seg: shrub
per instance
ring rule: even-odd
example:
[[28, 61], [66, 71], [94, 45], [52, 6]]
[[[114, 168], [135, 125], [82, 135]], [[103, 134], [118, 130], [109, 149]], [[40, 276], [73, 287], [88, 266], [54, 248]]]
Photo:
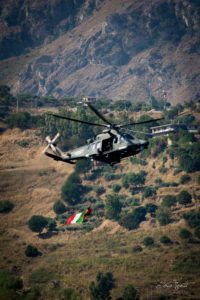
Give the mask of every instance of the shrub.
[[48, 223], [48, 221], [45, 217], [38, 215], [34, 215], [34, 217], [33, 215], [29, 221], [28, 220], [28, 225], [30, 229], [34, 232], [39, 232], [39, 233], [45, 228]]
[[161, 178], [156, 178], [154, 181], [155, 184], [157, 185], [161, 185], [163, 181], [162, 180]]
[[149, 187], [145, 187], [143, 194], [143, 200], [144, 198], [153, 197], [151, 196], [156, 195], [156, 189], [154, 187], [148, 186]]
[[64, 204], [60, 201], [59, 200], [55, 202], [53, 206], [53, 209], [56, 214], [61, 214], [65, 212], [66, 212], [66, 208]]
[[56, 221], [55, 220], [51, 218], [47, 218], [48, 223], [47, 224], [45, 227], [49, 230], [47, 231], [52, 231], [56, 230]]
[[195, 228], [194, 235], [198, 238], [200, 239], [200, 226], [199, 226]]
[[117, 219], [119, 214], [120, 214], [122, 206], [121, 201], [120, 203], [119, 198], [117, 194], [108, 194], [106, 198], [106, 218], [111, 219]]
[[61, 191], [62, 191], [61, 195], [63, 200], [68, 203], [68, 204], [73, 205], [81, 201], [81, 196], [82, 195], [84, 191], [82, 186], [81, 184], [81, 180], [78, 174], [76, 173], [72, 173], [62, 187]]
[[145, 237], [143, 241], [143, 243], [146, 247], [151, 246], [154, 244], [154, 239], [151, 237]]
[[121, 190], [121, 186], [118, 184], [114, 184], [113, 183], [112, 188], [115, 193], [117, 193]]
[[160, 238], [160, 242], [164, 244], [171, 244], [172, 242], [170, 238], [168, 236], [164, 235]]
[[28, 257], [35, 257], [39, 255], [40, 253], [37, 248], [31, 245], [28, 245], [25, 251], [25, 255]]
[[129, 230], [130, 230], [138, 228], [139, 224], [143, 221], [145, 220], [146, 210], [144, 207], [138, 207], [131, 213], [127, 214], [124, 216], [119, 220], [119, 224], [123, 226]]
[[184, 184], [190, 181], [191, 178], [190, 177], [188, 174], [185, 174], [181, 176], [180, 181], [181, 184]]
[[145, 207], [146, 208], [146, 212], [151, 214], [151, 216], [154, 216], [154, 214], [158, 208], [158, 206], [154, 204], [150, 203], [147, 203]]
[[102, 274], [104, 273], [99, 272], [96, 277], [96, 283], [92, 281], [89, 286], [90, 296], [91, 300], [104, 299], [110, 299], [110, 292], [113, 287], [115, 287], [115, 281], [113, 278], [113, 277], [112, 273], [109, 272], [104, 275]]
[[99, 196], [103, 194], [103, 192], [104, 194], [106, 190], [105, 189], [103, 186], [94, 186], [93, 189], [96, 193], [97, 196]]
[[23, 282], [20, 278], [16, 278], [11, 275], [9, 271], [5, 270], [0, 272], [0, 287], [1, 289], [16, 290], [21, 290], [23, 287]]
[[194, 210], [187, 213], [185, 213], [184, 212], [183, 217], [187, 222], [190, 227], [195, 228], [199, 226], [200, 226], [200, 210], [194, 211]]
[[181, 239], [188, 240], [190, 238], [191, 238], [192, 235], [190, 231], [185, 228], [184, 228], [180, 230], [179, 235]]
[[86, 159], [81, 159], [83, 160], [78, 160], [76, 163], [75, 168], [75, 172], [78, 173], [83, 173], [81, 174], [88, 172], [90, 170], [91, 166], [92, 165], [90, 160]]
[[18, 112], [20, 113], [15, 113], [10, 116], [6, 119], [7, 127], [10, 128], [14, 128], [16, 127], [21, 129], [25, 129], [30, 128], [31, 124], [31, 115], [27, 112]]
[[13, 209], [14, 205], [8, 200], [4, 200], [0, 201], [0, 213], [7, 213], [11, 211]]
[[180, 192], [178, 196], [178, 201], [179, 203], [184, 205], [188, 204], [192, 202], [191, 199], [192, 201], [192, 196], [185, 190], [184, 190]]
[[137, 291], [131, 284], [127, 284], [129, 285], [126, 285], [123, 289], [122, 299], [125, 300], [130, 300], [139, 299]]
[[51, 273], [49, 269], [41, 268], [40, 269], [31, 274], [29, 278], [30, 283], [35, 284], [39, 284], [46, 283], [53, 279], [54, 278], [54, 274], [52, 271]]
[[159, 168], [159, 172], [162, 174], [165, 174], [167, 172], [167, 168], [166, 168], [162, 166], [162, 167]]
[[167, 194], [169, 195], [164, 196], [162, 203], [163, 206], [170, 207], [174, 205], [175, 205], [176, 201], [176, 197], [173, 195]]
[[72, 288], [65, 288], [65, 289], [59, 292], [60, 298], [58, 299], [65, 300], [81, 300], [81, 296]]
[[159, 221], [160, 225], [166, 225], [170, 223], [171, 221], [171, 216], [170, 212], [168, 208], [164, 206], [161, 206], [157, 209], [156, 214], [156, 219]]
[[197, 177], [197, 182], [200, 186], [200, 174], [198, 174]]

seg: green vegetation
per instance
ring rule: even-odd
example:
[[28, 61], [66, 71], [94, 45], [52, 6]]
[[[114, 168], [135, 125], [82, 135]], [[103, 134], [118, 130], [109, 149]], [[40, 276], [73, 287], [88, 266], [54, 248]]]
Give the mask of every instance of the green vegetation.
[[65, 288], [65, 289], [59, 292], [59, 299], [62, 300], [80, 300], [82, 299], [80, 295], [72, 288]]
[[184, 190], [180, 192], [178, 196], [178, 201], [179, 203], [184, 205], [188, 204], [192, 202], [191, 199], [192, 201], [192, 196], [185, 190]]
[[117, 194], [108, 194], [106, 198], [106, 218], [111, 219], [117, 220], [120, 213], [121, 213], [122, 205]]
[[81, 198], [84, 194], [84, 189], [81, 183], [82, 182], [80, 176], [76, 173], [72, 173], [62, 187], [62, 193], [61, 195], [63, 200], [67, 203], [71, 205], [73, 205], [79, 202], [80, 202]]
[[155, 216], [155, 213], [158, 208], [158, 206], [152, 203], [147, 203], [145, 207], [147, 213], [150, 213], [152, 217]]
[[162, 205], [168, 207], [174, 206], [176, 204], [176, 200], [177, 201], [175, 196], [173, 195], [167, 194], [169, 195], [164, 196], [162, 201]]
[[25, 255], [28, 257], [38, 257], [36, 256], [40, 255], [40, 253], [36, 247], [31, 245], [28, 245], [25, 251]]
[[0, 213], [7, 213], [11, 211], [13, 209], [14, 205], [8, 200], [4, 200], [0, 201]]
[[113, 277], [112, 273], [109, 272], [104, 275], [103, 273], [99, 272], [96, 277], [96, 284], [93, 280], [90, 284], [89, 288], [90, 292], [90, 296], [91, 300], [106, 300], [110, 299], [110, 292], [115, 285], [115, 281]]
[[138, 173], [131, 172], [126, 174], [123, 174], [122, 179], [122, 186], [126, 188], [128, 188], [130, 186], [139, 186], [144, 185], [146, 176], [148, 174], [143, 170]]
[[200, 226], [200, 210], [192, 210], [188, 212], [183, 214], [183, 218], [187, 221], [188, 225], [192, 228], [196, 228], [196, 227]]
[[48, 223], [47, 218], [44, 217], [39, 215], [34, 215], [34, 217], [33, 215], [29, 221], [28, 220], [28, 225], [30, 229], [34, 232], [38, 232], [39, 233], [46, 227]]
[[0, 289], [9, 290], [21, 290], [23, 287], [23, 282], [20, 278], [16, 278], [11, 275], [9, 271], [5, 270], [0, 272]]
[[171, 215], [170, 211], [167, 207], [163, 206], [161, 206], [157, 209], [156, 214], [156, 219], [159, 221], [160, 225], [164, 225], [162, 226], [169, 224], [171, 221]]
[[152, 237], [148, 236], [149, 237], [145, 237], [143, 241], [143, 244], [147, 247], [155, 245], [154, 244], [154, 239]]
[[61, 214], [65, 212], [66, 212], [66, 208], [64, 204], [59, 200], [55, 202], [53, 206], [53, 209], [56, 214]]
[[189, 240], [187, 239], [191, 238], [192, 234], [190, 231], [185, 228], [182, 228], [179, 233], [180, 238], [184, 240]]
[[125, 300], [138, 300], [139, 298], [139, 296], [137, 290], [132, 286], [134, 285], [129, 284], [124, 287], [122, 297], [118, 299]]
[[184, 184], [189, 182], [191, 178], [190, 177], [188, 174], [185, 174], [181, 176], [180, 181], [181, 184]]
[[146, 213], [146, 209], [143, 207], [137, 207], [139, 208], [135, 208], [132, 213], [128, 213], [123, 216], [119, 219], [119, 223], [122, 227], [123, 226], [129, 230], [135, 229], [138, 228], [139, 224], [143, 221], [145, 220]]
[[171, 244], [172, 242], [170, 238], [168, 236], [164, 235], [160, 238], [160, 242], [164, 244]]

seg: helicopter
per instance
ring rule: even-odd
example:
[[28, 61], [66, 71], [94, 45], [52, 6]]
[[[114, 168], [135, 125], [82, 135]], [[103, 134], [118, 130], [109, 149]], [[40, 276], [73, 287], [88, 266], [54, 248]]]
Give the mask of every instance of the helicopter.
[[[129, 133], [124, 133], [122, 129], [126, 127], [136, 125], [158, 121], [163, 119], [163, 118], [148, 120], [147, 121], [135, 122], [127, 124], [118, 124], [112, 123], [105, 118], [92, 104], [88, 103], [88, 107], [105, 123], [99, 124], [90, 122], [67, 117], [52, 113], [48, 113], [48, 115], [58, 118], [81, 123], [89, 125], [102, 127], [105, 128], [101, 133], [86, 141], [86, 144], [70, 151], [64, 152], [59, 148], [57, 147], [56, 142], [60, 135], [59, 133], [51, 140], [49, 136], [46, 137], [47, 145], [43, 152], [47, 156], [52, 158], [57, 161], [62, 161], [71, 164], [75, 164], [77, 160], [85, 159], [89, 159], [93, 161], [97, 161], [106, 163], [112, 166], [118, 163], [123, 159], [130, 156], [134, 156], [145, 149], [147, 149], [149, 144], [148, 140], [140, 139], [133, 135]], [[54, 154], [47, 152], [50, 147]]]

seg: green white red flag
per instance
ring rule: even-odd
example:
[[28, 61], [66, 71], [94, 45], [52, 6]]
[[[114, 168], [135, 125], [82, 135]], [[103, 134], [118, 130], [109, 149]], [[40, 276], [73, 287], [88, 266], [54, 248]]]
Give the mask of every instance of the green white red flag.
[[91, 211], [91, 207], [88, 207], [87, 210], [84, 211], [84, 212], [72, 215], [68, 220], [66, 223], [67, 224], [81, 224], [85, 218], [86, 215], [90, 215]]

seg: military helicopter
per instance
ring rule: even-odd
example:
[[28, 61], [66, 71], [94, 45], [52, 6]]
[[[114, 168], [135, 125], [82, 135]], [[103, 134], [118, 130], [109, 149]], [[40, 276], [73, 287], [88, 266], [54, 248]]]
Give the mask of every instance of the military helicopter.
[[[88, 139], [86, 145], [82, 146], [70, 151], [64, 152], [56, 146], [56, 141], [60, 135], [59, 133], [51, 140], [49, 136], [45, 138], [48, 144], [43, 153], [57, 161], [62, 161], [67, 163], [74, 164], [77, 160], [84, 159], [88, 159], [103, 162], [112, 165], [119, 163], [123, 159], [127, 157], [135, 155], [147, 148], [149, 143], [147, 140], [140, 139], [133, 135], [128, 133], [123, 133], [123, 128], [130, 126], [147, 123], [158, 121], [164, 119], [162, 118], [126, 124], [117, 124], [109, 122], [94, 106], [88, 103], [89, 108], [102, 120], [106, 123], [103, 124], [99, 124], [80, 120], [63, 116], [57, 114], [49, 113], [47, 114], [55, 117], [94, 126], [104, 127], [105, 129], [99, 134], [90, 139]], [[47, 152], [47, 150], [50, 146], [54, 154]]]

